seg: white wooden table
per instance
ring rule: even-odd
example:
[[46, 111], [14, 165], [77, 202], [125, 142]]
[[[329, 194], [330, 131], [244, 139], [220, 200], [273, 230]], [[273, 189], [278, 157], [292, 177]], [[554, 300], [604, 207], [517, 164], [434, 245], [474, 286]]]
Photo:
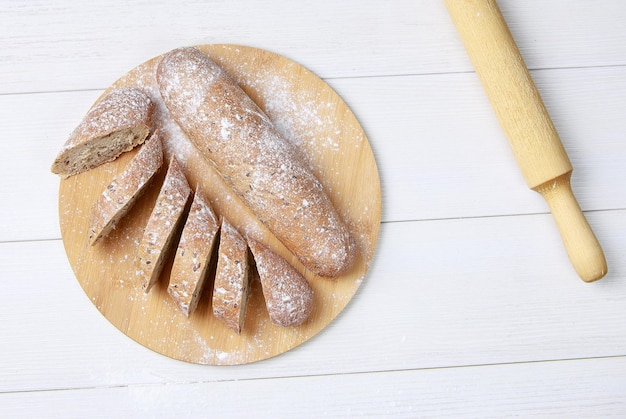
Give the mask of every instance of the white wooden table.
[[[442, 3], [438, 0], [354, 1], [319, 0], [307, 2], [235, 0], [217, 1], [104, 1], [100, 2], [0, 0], [0, 197], [0, 417], [295, 417], [344, 416], [457, 417], [519, 416], [594, 417], [626, 416], [626, 3], [620, 0], [500, 1], [500, 5], [547, 105], [574, 166], [573, 188], [604, 249], [610, 273], [598, 283], [583, 284], [570, 265], [544, 200], [527, 188]], [[367, 278], [344, 312], [320, 334], [292, 351], [266, 361], [235, 367], [199, 366], [173, 360], [146, 349], [119, 332], [95, 308], [79, 286], [66, 259], [60, 237], [57, 208], [58, 179], [48, 169], [65, 138], [105, 87], [137, 64], [178, 46], [207, 43], [244, 44], [277, 52], [305, 66], [327, 81], [348, 103], [366, 131], [378, 163], [383, 190], [383, 221], [376, 255]]]

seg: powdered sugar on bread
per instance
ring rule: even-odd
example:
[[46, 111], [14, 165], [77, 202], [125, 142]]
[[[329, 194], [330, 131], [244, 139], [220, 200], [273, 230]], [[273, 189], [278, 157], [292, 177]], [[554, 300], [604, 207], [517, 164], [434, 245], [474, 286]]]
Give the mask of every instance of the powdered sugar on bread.
[[246, 241], [228, 221], [224, 218], [220, 238], [220, 244], [218, 252], [218, 260], [212, 300], [213, 304], [213, 313], [218, 318], [230, 329], [239, 334], [243, 326], [246, 310], [249, 286], [249, 275], [248, 248]]
[[261, 282], [265, 300], [270, 319], [275, 324], [286, 327], [300, 325], [308, 318], [313, 308], [313, 291], [305, 278], [283, 258], [255, 240], [248, 238], [248, 242], [255, 259], [257, 269]]
[[98, 240], [109, 233], [123, 216], [128, 212], [163, 164], [163, 155], [161, 141], [156, 131], [148, 141], [144, 143], [120, 176], [115, 178], [103, 191], [92, 210], [91, 226], [89, 232], [90, 245], [94, 245]]
[[82, 121], [71, 134], [51, 167], [51, 171], [64, 177], [74, 175], [89, 170], [114, 159], [124, 152], [129, 150], [144, 142], [150, 131], [150, 119], [153, 109], [152, 102], [145, 92], [135, 87], [125, 87], [113, 90], [91, 108]]
[[185, 316], [189, 317], [196, 308], [207, 278], [207, 271], [216, 240], [220, 224], [201, 188], [197, 188], [188, 216], [186, 220], [171, 271], [168, 293], [177, 304]]
[[148, 220], [139, 248], [136, 260], [137, 268], [137, 273], [140, 278], [142, 287], [147, 293], [158, 279], [168, 255], [172, 249], [172, 241], [176, 234], [177, 229], [184, 212], [191, 190], [180, 165], [176, 159], [172, 158], [169, 165], [168, 171], [152, 212]]

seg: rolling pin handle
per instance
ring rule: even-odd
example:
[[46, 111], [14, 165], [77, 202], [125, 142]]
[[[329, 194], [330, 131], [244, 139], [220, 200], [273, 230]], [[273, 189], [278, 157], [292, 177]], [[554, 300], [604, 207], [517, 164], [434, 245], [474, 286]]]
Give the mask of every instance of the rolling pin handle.
[[592, 282], [601, 279], [608, 271], [606, 260], [601, 247], [582, 211], [572, 191], [570, 181], [571, 171], [533, 189], [541, 194], [547, 202], [555, 220], [570, 260], [574, 268], [583, 281]]

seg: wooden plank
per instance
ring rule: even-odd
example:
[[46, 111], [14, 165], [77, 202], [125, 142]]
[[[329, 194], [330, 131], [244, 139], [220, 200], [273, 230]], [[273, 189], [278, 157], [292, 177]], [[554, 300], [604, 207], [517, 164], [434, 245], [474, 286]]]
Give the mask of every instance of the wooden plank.
[[88, 91], [65, 93], [0, 96], [0, 123], [5, 129], [5, 140], [0, 142], [0, 154], [6, 157], [6, 164], [0, 165], [0, 195], [8, 197], [0, 207], [0, 241], [60, 238], [58, 207], [59, 177], [50, 172], [51, 165], [66, 139], [101, 92]]
[[192, 383], [176, 383], [81, 389], [27, 393], [0, 393], [0, 413], [6, 417], [97, 417], [102, 412], [109, 416], [156, 417], [199, 416], [247, 418], [252, 414], [256, 417], [411, 417], [494, 417], [523, 416], [595, 418], [626, 415], [626, 357], [425, 370], [393, 371], [389, 372], [216, 382], [211, 380]]
[[89, 301], [68, 267], [60, 241], [0, 243], [0, 278], [6, 278], [0, 298], [0, 345], [3, 349], [0, 359], [1, 391], [28, 391], [151, 383], [184, 382], [364, 372], [626, 355], [626, 261], [623, 257], [626, 247], [626, 210], [591, 212], [588, 217], [606, 251], [610, 274], [595, 284], [586, 284], [579, 280], [568, 262], [549, 215], [541, 215], [396, 223], [382, 225], [379, 249], [371, 269], [359, 291], [339, 317], [312, 340], [283, 355], [241, 368], [196, 366], [162, 357], [134, 342], [110, 325]]
[[[62, 1], [48, 2], [4, 2], [0, 8], [3, 24], [0, 30], [0, 93], [32, 92], [104, 88], [138, 63], [179, 46], [209, 43], [235, 43], [263, 48], [280, 53], [304, 65], [325, 78], [471, 71], [471, 67], [442, 3], [430, 0], [398, 0], [387, 2], [353, 0], [340, 2], [325, 0], [306, 3], [294, 9], [283, 2], [223, 1], [208, 3], [189, 1], [174, 4], [166, 0], [159, 0], [148, 3], [117, 0], [79, 4]], [[626, 9], [618, 2], [607, 0], [578, 3], [574, 6], [567, 0], [545, 2], [538, 0], [528, 1], [500, 0], [501, 7], [530, 68], [576, 67], [593, 65], [606, 66], [626, 64], [626, 33], [622, 29], [626, 16]]]
[[[508, 144], [476, 76], [472, 74], [457, 74], [391, 78], [359, 79], [332, 81], [331, 85], [344, 97], [359, 119], [372, 145], [380, 169], [383, 192], [383, 220], [390, 221], [547, 212], [547, 206], [540, 195], [528, 189]], [[574, 192], [584, 210], [624, 207], [626, 195], [623, 183], [614, 180], [626, 178], [626, 146], [621, 134], [626, 131], [626, 121], [619, 113], [626, 105], [626, 99], [622, 93], [626, 87], [626, 68], [601, 68], [533, 71], [533, 75], [574, 167], [572, 182]]]
[[[476, 77], [472, 74], [453, 74], [332, 80], [330, 84], [346, 101], [365, 130], [374, 151], [382, 183], [384, 221], [392, 221], [485, 216], [547, 212], [547, 207], [539, 195], [527, 188]], [[9, 141], [0, 142], [0, 151], [6, 159], [0, 169], [0, 195], [11, 196], [12, 205], [0, 205], [0, 241], [59, 238], [57, 207], [58, 179], [49, 172], [50, 165], [67, 136], [101, 92], [89, 91], [46, 94], [0, 96], [0, 122]], [[584, 210], [626, 208], [626, 195], [622, 179], [626, 179], [626, 143], [622, 139], [626, 123], [620, 112], [626, 107], [626, 67], [535, 71], [533, 74], [574, 166], [573, 189]], [[34, 190], [38, 193], [37, 206], [31, 204]]]

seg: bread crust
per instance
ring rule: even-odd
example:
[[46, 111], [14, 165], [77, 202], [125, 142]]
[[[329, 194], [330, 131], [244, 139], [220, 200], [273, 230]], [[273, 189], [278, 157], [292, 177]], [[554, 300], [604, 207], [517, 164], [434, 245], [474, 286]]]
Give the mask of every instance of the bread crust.
[[81, 122], [70, 135], [52, 165], [51, 171], [65, 178], [94, 168], [104, 163], [115, 159], [124, 152], [129, 150], [144, 142], [150, 132], [150, 122], [153, 110], [153, 103], [149, 96], [142, 90], [136, 87], [124, 87], [113, 90], [93, 106], [85, 116]]
[[248, 242], [254, 258], [262, 286], [263, 294], [270, 319], [274, 323], [284, 327], [301, 325], [308, 318], [312, 311], [314, 294], [312, 289], [304, 276], [293, 267], [283, 258], [256, 240], [248, 238]]
[[114, 178], [112, 182], [105, 188], [93, 207], [89, 233], [90, 244], [93, 245], [115, 228], [120, 219], [127, 213], [145, 190], [161, 167], [163, 162], [162, 142], [157, 131], [144, 143], [120, 176]]
[[217, 217], [200, 187], [198, 186], [185, 223], [171, 271], [168, 292], [186, 317], [190, 316], [196, 308], [207, 278], [207, 271], [216, 241], [217, 235], [220, 225]]
[[215, 316], [224, 322], [227, 327], [239, 334], [242, 329], [244, 323], [249, 287], [249, 274], [248, 247], [246, 241], [227, 220], [223, 218], [218, 253], [218, 260], [214, 285], [212, 301], [213, 312]]
[[294, 146], [280, 135], [265, 114], [226, 73], [205, 54], [194, 48], [182, 48], [170, 52], [163, 57], [157, 68], [157, 80], [161, 95], [170, 114], [204, 156], [216, 169], [262, 223], [310, 270], [321, 276], [336, 277], [346, 272], [355, 260], [356, 245], [320, 183], [302, 160]]
[[140, 278], [142, 288], [147, 293], [158, 279], [164, 264], [173, 247], [173, 240], [183, 217], [191, 190], [180, 164], [176, 158], [172, 157], [170, 161], [169, 168], [153, 209], [146, 226], [136, 257], [137, 274]]

